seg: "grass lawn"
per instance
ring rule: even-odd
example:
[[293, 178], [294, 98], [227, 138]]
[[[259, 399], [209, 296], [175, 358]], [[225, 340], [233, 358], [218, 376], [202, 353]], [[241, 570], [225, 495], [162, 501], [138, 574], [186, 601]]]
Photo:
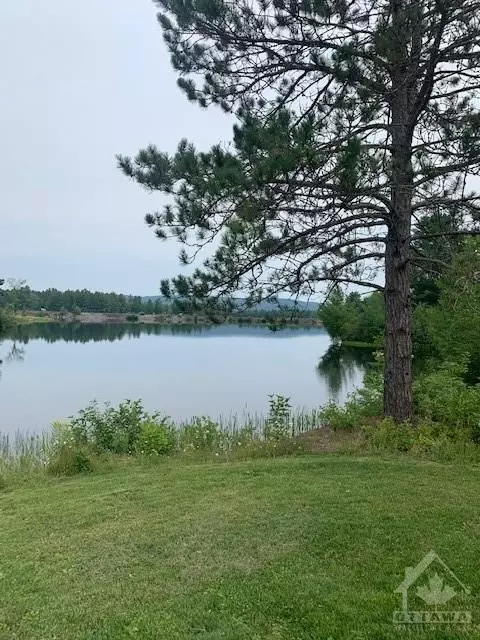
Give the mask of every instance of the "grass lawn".
[[383, 640], [407, 637], [407, 631], [396, 630], [391, 622], [394, 610], [400, 608], [401, 597], [393, 592], [403, 579], [406, 566], [414, 566], [433, 548], [472, 591], [471, 597], [458, 595], [446, 608], [472, 611], [474, 624], [466, 632], [451, 628], [422, 630], [409, 637], [434, 638], [480, 638], [480, 524], [480, 468], [396, 460], [323, 456], [307, 456], [287, 459], [257, 460], [224, 464], [169, 461], [160, 464], [132, 463], [106, 473], [63, 480], [51, 480], [0, 494], [0, 638], [8, 640], [206, 639], [251, 640]]

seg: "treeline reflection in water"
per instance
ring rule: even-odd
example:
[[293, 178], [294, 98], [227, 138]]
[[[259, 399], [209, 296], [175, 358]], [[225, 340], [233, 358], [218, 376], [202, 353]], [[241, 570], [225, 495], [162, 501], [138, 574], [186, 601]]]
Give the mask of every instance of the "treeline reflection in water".
[[334, 399], [340, 394], [341, 390], [350, 385], [357, 378], [359, 369], [365, 371], [373, 361], [374, 352], [370, 349], [360, 348], [348, 348], [332, 345], [320, 359], [317, 369], [318, 375], [326, 380], [330, 393]]
[[[207, 337], [249, 336], [254, 337], [289, 338], [310, 334], [326, 335], [322, 329], [314, 328], [300, 328], [292, 327], [277, 329], [261, 326], [212, 325], [208, 326], [183, 324], [175, 325], [140, 324], [67, 324], [46, 323], [42, 324], [18, 325], [0, 337], [0, 345], [3, 339], [8, 342], [4, 346], [5, 350], [0, 349], [0, 376], [2, 367], [14, 361], [23, 361], [25, 357], [25, 346], [31, 341], [43, 341], [47, 343], [54, 343], [59, 341], [81, 343], [108, 341], [112, 342], [152, 335]], [[325, 380], [333, 399], [347, 387], [351, 387], [359, 378], [359, 372], [364, 371], [372, 360], [373, 352], [367, 349], [341, 348], [333, 345], [322, 355], [318, 354], [317, 376]]]
[[280, 329], [257, 326], [215, 325], [191, 325], [185, 324], [169, 325], [147, 324], [119, 324], [115, 323], [107, 324], [76, 324], [38, 323], [40, 324], [19, 325], [5, 333], [2, 337], [19, 343], [26, 344], [31, 340], [42, 340], [48, 342], [63, 341], [67, 342], [116, 341], [125, 338], [138, 338], [144, 335], [188, 335], [209, 337], [235, 335], [264, 337], [270, 335], [285, 338], [312, 332], [323, 333], [322, 329], [298, 328], [290, 328]]

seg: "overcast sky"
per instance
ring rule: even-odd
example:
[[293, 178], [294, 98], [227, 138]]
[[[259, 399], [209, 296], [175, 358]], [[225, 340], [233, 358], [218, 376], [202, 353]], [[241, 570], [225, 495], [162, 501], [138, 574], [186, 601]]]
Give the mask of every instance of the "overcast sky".
[[132, 154], [152, 142], [164, 151], [174, 151], [181, 137], [186, 137], [202, 148], [231, 137], [231, 121], [215, 107], [205, 111], [190, 103], [178, 88], [151, 0], [46, 0], [3, 0], [0, 21], [0, 191], [1, 245], [0, 276], [26, 279], [32, 288], [84, 288], [140, 294], [157, 294], [160, 279], [178, 273], [177, 245], [160, 242], [143, 222], [144, 213], [157, 209], [162, 202], [159, 194], [148, 195], [116, 169], [115, 153]]

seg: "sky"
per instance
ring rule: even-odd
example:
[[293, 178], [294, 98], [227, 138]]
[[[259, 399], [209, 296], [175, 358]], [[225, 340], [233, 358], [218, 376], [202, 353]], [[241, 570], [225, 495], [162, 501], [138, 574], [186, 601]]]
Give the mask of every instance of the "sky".
[[205, 149], [231, 138], [232, 121], [215, 106], [205, 110], [189, 102], [177, 85], [152, 0], [47, 0], [4, 0], [2, 4], [0, 50], [0, 276], [24, 279], [33, 289], [58, 288], [82, 288], [150, 296], [158, 293], [160, 279], [178, 274], [178, 244], [159, 241], [143, 221], [145, 214], [162, 206], [162, 195], [146, 193], [117, 169], [115, 154], [133, 155], [151, 142], [164, 151], [173, 152], [182, 137]]

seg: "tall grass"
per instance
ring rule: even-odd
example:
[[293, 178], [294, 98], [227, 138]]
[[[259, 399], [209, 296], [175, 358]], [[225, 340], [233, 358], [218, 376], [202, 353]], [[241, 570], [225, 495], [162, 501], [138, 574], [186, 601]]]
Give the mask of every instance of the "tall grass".
[[50, 432], [45, 432], [38, 434], [30, 434], [17, 431], [13, 435], [0, 433], [0, 462], [6, 463], [7, 462], [14, 465], [20, 465], [30, 461], [35, 464], [41, 463], [48, 448], [51, 438]]
[[38, 473], [45, 470], [51, 435], [49, 432], [33, 435], [17, 431], [14, 435], [0, 433], [0, 491], [6, 488], [7, 485], [14, 485], [31, 476], [42, 476]]
[[[13, 434], [0, 434], [0, 473], [10, 471], [31, 471], [44, 468], [54, 441], [54, 434], [51, 429], [38, 434], [31, 434], [18, 431]], [[245, 412], [241, 413], [232, 413], [228, 415], [222, 415], [214, 422], [225, 436], [234, 439], [236, 435], [250, 432], [252, 440], [261, 439], [267, 431], [269, 418], [267, 414]], [[320, 409], [309, 410], [304, 408], [291, 409], [288, 420], [289, 424], [289, 436], [294, 437], [320, 426]], [[189, 420], [174, 423], [174, 428], [178, 435], [178, 440], [182, 440], [182, 434], [198, 422], [199, 417], [193, 417]]]
[[[269, 419], [267, 415], [257, 412], [251, 413], [246, 410], [241, 413], [232, 413], [227, 415], [223, 414], [215, 421], [220, 427], [223, 432], [228, 435], [235, 435], [245, 430], [249, 426], [257, 437], [264, 434]], [[294, 437], [312, 429], [318, 428], [321, 423], [320, 421], [321, 409], [315, 409], [297, 408], [292, 410], [289, 416], [290, 427], [291, 431], [290, 435]], [[197, 419], [193, 418], [187, 421], [176, 423], [176, 429], [180, 431]]]

